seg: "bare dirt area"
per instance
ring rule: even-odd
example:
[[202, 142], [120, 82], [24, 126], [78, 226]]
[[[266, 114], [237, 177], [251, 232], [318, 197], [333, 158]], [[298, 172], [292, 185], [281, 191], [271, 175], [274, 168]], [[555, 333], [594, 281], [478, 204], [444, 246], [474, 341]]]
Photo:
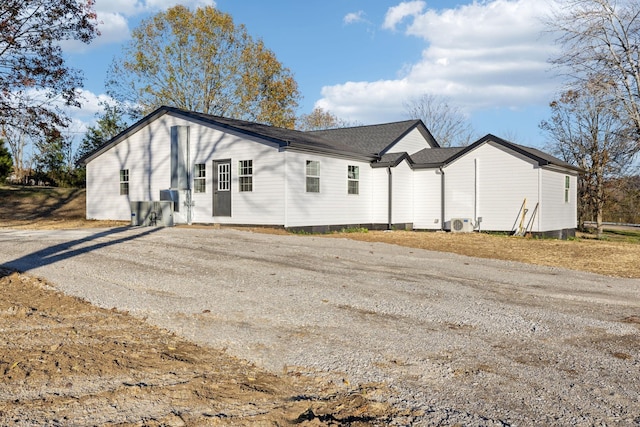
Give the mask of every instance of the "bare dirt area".
[[0, 185], [0, 198], [3, 202], [0, 206], [0, 228], [35, 229], [68, 229], [90, 227], [112, 227], [127, 224], [120, 221], [93, 221], [85, 219], [86, 193], [84, 189], [57, 188], [56, 187], [14, 186]]
[[62, 294], [40, 279], [0, 270], [0, 329], [4, 342], [0, 350], [0, 425], [134, 425], [143, 426], [222, 425], [334, 425], [339, 424], [360, 425], [383, 424], [394, 414], [389, 405], [367, 399], [367, 387], [351, 388], [312, 378], [293, 369], [277, 376], [216, 349], [199, 346], [122, 312], [97, 308], [85, 301]]

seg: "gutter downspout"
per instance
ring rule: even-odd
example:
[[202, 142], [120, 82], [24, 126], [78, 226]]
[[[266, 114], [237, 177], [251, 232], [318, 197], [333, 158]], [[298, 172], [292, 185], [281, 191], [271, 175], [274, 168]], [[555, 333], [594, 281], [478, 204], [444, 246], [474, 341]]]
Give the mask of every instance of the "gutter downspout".
[[445, 230], [445, 173], [442, 166], [439, 167], [439, 168], [441, 175], [441, 230]]
[[393, 186], [392, 187], [393, 182], [392, 175], [391, 166], [387, 166], [388, 176], [388, 220], [387, 229], [390, 230], [392, 229], [392, 217], [393, 205], [392, 207], [393, 194], [392, 190]]
[[191, 166], [190, 153], [190, 127], [186, 126], [186, 162], [187, 168], [186, 172], [187, 178], [186, 200], [187, 206], [187, 224], [190, 225], [192, 224], [192, 209], [193, 205], [192, 196], [192, 184], [191, 186], [193, 164]]

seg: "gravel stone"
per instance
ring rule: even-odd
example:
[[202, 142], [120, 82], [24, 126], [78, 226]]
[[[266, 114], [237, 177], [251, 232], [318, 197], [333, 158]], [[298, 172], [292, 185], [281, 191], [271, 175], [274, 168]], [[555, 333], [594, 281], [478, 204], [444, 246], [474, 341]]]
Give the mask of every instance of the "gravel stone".
[[0, 230], [0, 265], [46, 278], [66, 293], [81, 297], [99, 306], [122, 309], [197, 342], [220, 348], [275, 372], [293, 369], [349, 386], [357, 384], [382, 384], [384, 391], [375, 398], [393, 403], [401, 411], [393, 425], [525, 426], [530, 425], [640, 425], [640, 323], [640, 280], [611, 278], [587, 273], [494, 260], [480, 259], [383, 244], [309, 236], [270, 235], [229, 229], [195, 228], [122, 228], [94, 230]]

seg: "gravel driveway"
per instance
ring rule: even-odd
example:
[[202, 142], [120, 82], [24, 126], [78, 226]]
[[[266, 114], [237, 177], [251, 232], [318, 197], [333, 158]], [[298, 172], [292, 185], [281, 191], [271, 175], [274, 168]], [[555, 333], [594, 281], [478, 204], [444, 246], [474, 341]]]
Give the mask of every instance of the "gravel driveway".
[[396, 424], [489, 426], [496, 425], [611, 425], [640, 426], [640, 281], [507, 262], [472, 258], [389, 245], [319, 237], [270, 235], [226, 229], [178, 228], [133, 228], [35, 231], [0, 230], [0, 264], [48, 278], [64, 291], [108, 308], [117, 307], [196, 341], [218, 347], [276, 372], [293, 368], [348, 384], [370, 383], [380, 391], [376, 397], [408, 410]]

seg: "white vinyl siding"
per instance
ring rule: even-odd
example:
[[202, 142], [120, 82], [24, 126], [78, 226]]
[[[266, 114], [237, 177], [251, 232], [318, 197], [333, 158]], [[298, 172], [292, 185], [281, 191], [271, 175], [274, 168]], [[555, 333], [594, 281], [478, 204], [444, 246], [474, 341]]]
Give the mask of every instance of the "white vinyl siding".
[[[540, 213], [541, 229], [546, 231], [555, 230], [559, 230], [576, 227], [577, 223], [577, 210], [576, 201], [574, 196], [577, 183], [577, 176], [568, 176], [564, 173], [548, 169], [541, 169], [541, 178], [542, 194], [544, 195]], [[569, 185], [571, 190], [569, 196], [569, 202], [565, 202], [565, 189], [567, 176], [569, 179]]]
[[372, 214], [372, 222], [378, 224], [388, 224], [388, 168], [371, 168], [372, 185], [375, 190], [371, 192]]
[[[160, 192], [171, 188], [171, 127], [176, 126], [189, 126], [190, 151], [188, 155], [193, 173], [192, 180], [191, 218], [194, 223], [211, 223], [281, 225], [289, 227], [334, 225], [387, 224], [389, 220], [388, 201], [388, 168], [374, 168], [366, 161], [296, 151], [292, 148], [283, 149], [274, 143], [228, 129], [187, 120], [165, 113], [87, 163], [87, 218], [130, 221], [131, 217], [130, 201], [159, 200]], [[531, 230], [535, 232], [575, 228], [577, 174], [560, 168], [540, 167], [534, 161], [494, 143], [485, 143], [445, 167], [445, 221], [458, 217], [475, 219], [483, 217], [482, 230], [511, 231], [519, 221], [519, 211], [526, 197], [528, 213], [524, 224], [529, 222], [537, 203], [541, 202]], [[418, 229], [440, 229], [440, 184], [443, 177], [438, 170], [413, 169], [404, 161], [391, 170], [393, 183], [393, 203], [392, 222], [396, 224], [411, 223]], [[230, 181], [232, 217], [213, 217], [212, 192], [194, 192], [199, 186], [196, 181], [203, 178], [205, 190], [213, 188], [214, 171], [207, 172], [215, 160], [231, 160]], [[306, 191], [307, 161], [317, 162], [320, 193], [310, 193]], [[397, 146], [410, 152], [427, 147], [426, 140], [412, 147], [412, 140], [420, 133], [406, 135]], [[186, 220], [186, 190], [179, 190], [179, 211], [173, 216], [177, 224]], [[355, 191], [349, 176], [350, 167], [357, 167], [357, 197], [349, 193]], [[241, 174], [240, 162], [259, 158], [251, 163], [251, 174]], [[251, 177], [251, 191], [240, 191], [242, 184], [247, 189], [244, 177]], [[203, 177], [192, 168], [197, 164], [206, 165]], [[121, 184], [128, 182], [128, 194], [121, 195]], [[569, 176], [568, 199], [565, 203], [566, 176]], [[128, 171], [127, 181], [120, 179], [120, 171]]]
[[[130, 201], [159, 200], [160, 191], [171, 188], [170, 153], [171, 139], [170, 128], [177, 125], [190, 126], [190, 156], [193, 164], [211, 164], [214, 159], [233, 159], [237, 160], [259, 157], [262, 167], [258, 170], [253, 168], [253, 192], [238, 192], [238, 176], [232, 174], [232, 217], [217, 218], [212, 216], [212, 198], [210, 193], [194, 193], [192, 197], [193, 205], [192, 222], [279, 225], [284, 224], [284, 178], [282, 172], [285, 157], [274, 145], [245, 135], [232, 134], [222, 129], [196, 124], [168, 114], [159, 118], [88, 163], [87, 168], [87, 218], [98, 219], [131, 220]], [[111, 193], [102, 184], [123, 169], [129, 169], [129, 197], [120, 197], [118, 187]], [[184, 201], [185, 193], [180, 191], [180, 215], [174, 216], [177, 221], [183, 221]], [[205, 177], [207, 186], [212, 184], [212, 177]], [[256, 206], [259, 206], [260, 216], [256, 218]], [[117, 187], [120, 182], [112, 180]]]
[[402, 224], [413, 223], [414, 216], [413, 193], [413, 181], [414, 175], [412, 170], [406, 161], [402, 161], [399, 165], [392, 169], [392, 216], [391, 220], [392, 224]]
[[392, 146], [385, 150], [385, 153], [399, 153], [406, 152], [409, 154], [413, 154], [426, 148], [430, 148], [430, 146], [424, 138], [418, 129], [414, 129], [406, 135]]
[[[352, 160], [312, 155], [290, 151], [283, 152], [286, 158], [287, 194], [286, 206], [287, 216], [286, 227], [325, 225], [338, 225], [367, 224], [371, 223], [371, 200], [368, 196], [371, 192], [371, 169], [368, 162], [356, 162]], [[321, 180], [319, 193], [310, 193], [306, 191], [306, 171], [307, 161], [320, 161], [320, 172]], [[361, 197], [354, 197], [348, 194], [345, 172], [348, 165], [359, 166], [359, 190]]]
[[[476, 222], [478, 217], [482, 217], [481, 229], [489, 231], [511, 231], [520, 224], [520, 212], [525, 198], [528, 212], [525, 218], [525, 226], [529, 221], [538, 202], [538, 165], [529, 159], [494, 144], [487, 143], [470, 152], [444, 169], [446, 186], [445, 221], [449, 221], [453, 218], [469, 218]], [[533, 225], [537, 226], [539, 218], [535, 218]]]
[[[158, 200], [160, 190], [170, 188], [170, 148], [171, 144], [170, 127], [162, 125], [159, 120], [142, 129], [87, 164], [87, 219], [106, 219], [127, 221], [131, 219], [130, 201]], [[129, 194], [125, 197], [120, 196], [119, 191], [110, 191], [103, 185], [120, 170], [129, 170]]]
[[415, 229], [437, 230], [442, 228], [441, 221], [441, 175], [438, 169], [418, 169], [414, 171], [414, 217], [413, 224]]

